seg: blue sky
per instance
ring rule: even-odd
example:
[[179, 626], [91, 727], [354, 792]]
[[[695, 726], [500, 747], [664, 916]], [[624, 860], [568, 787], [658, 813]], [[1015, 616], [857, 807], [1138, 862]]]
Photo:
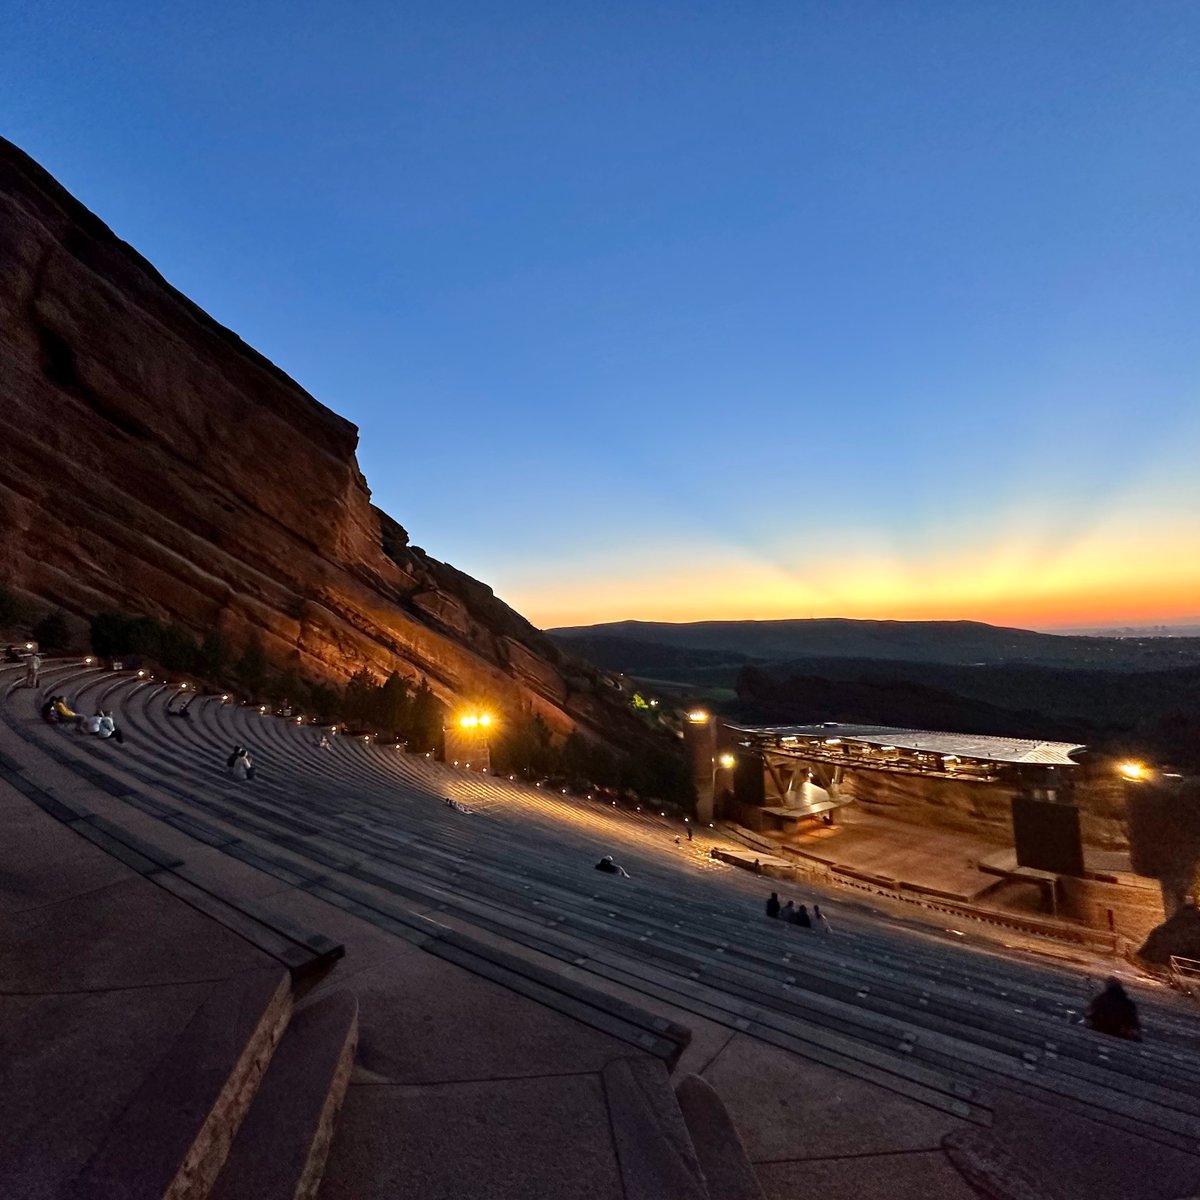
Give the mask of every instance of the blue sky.
[[1192, 3], [803, 3], [327, 3], [8, 3], [0, 59], [2, 128], [191, 297], [361, 428], [360, 460], [378, 501], [429, 551], [482, 578], [538, 623], [781, 616], [970, 617], [1041, 626], [1200, 616], [1200, 72], [1200, 7]]

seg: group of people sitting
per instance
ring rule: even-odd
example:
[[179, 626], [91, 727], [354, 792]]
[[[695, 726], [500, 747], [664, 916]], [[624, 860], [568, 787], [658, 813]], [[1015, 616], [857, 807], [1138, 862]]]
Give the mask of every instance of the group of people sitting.
[[124, 739], [122, 732], [116, 725], [111, 711], [99, 710], [93, 715], [80, 714], [72, 710], [67, 703], [64, 695], [50, 696], [43, 704], [40, 711], [42, 719], [48, 723], [70, 725], [78, 732], [123, 743]]
[[781, 904], [777, 892], [772, 892], [766, 903], [766, 915], [771, 918], [780, 920], [806, 928], [817, 928], [824, 932], [832, 932], [830, 924], [818, 905], [814, 903], [811, 915], [805, 904], [796, 905], [794, 901], [788, 900], [785, 904]]

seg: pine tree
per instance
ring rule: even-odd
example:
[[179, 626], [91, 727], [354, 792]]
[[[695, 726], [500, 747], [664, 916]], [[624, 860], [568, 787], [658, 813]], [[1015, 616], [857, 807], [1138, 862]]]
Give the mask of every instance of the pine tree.
[[216, 685], [224, 684], [230, 673], [232, 655], [230, 647], [218, 628], [213, 627], [205, 636], [198, 650], [196, 670]]
[[265, 651], [258, 635], [254, 633], [247, 643], [235, 667], [235, 674], [240, 685], [252, 696], [260, 695], [265, 685], [267, 673], [267, 660]]
[[343, 713], [345, 720], [353, 726], [361, 726], [371, 721], [375, 710], [375, 697], [378, 690], [374, 675], [364, 666], [355, 672], [347, 683], [344, 694]]
[[410, 718], [411, 704], [407, 682], [394, 670], [389, 676], [378, 693], [376, 719], [380, 728], [393, 736], [402, 736], [407, 730]]
[[47, 615], [32, 627], [32, 635], [41, 650], [61, 651], [68, 649], [70, 638], [70, 631], [64, 615], [59, 611]]
[[430, 688], [426, 679], [423, 677], [411, 701], [408, 740], [410, 750], [421, 753], [437, 749], [440, 743], [444, 722], [444, 709]]

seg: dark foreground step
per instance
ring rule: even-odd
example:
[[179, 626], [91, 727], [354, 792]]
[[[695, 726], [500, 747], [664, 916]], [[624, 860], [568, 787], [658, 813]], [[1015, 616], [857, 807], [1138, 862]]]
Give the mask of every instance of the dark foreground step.
[[296, 1013], [278, 1047], [211, 1196], [213, 1200], [313, 1200], [322, 1177], [337, 1118], [353, 1068], [358, 1032], [358, 1003], [352, 992], [341, 990]]
[[690, 1074], [683, 1077], [676, 1087], [676, 1096], [705, 1177], [710, 1196], [716, 1200], [766, 1200], [739, 1135], [722, 1100], [709, 1083], [700, 1076]]
[[675, 1096], [670, 1087], [665, 1066], [649, 1058], [634, 1059], [620, 1058], [605, 1065], [602, 1075], [625, 1200], [726, 1200], [722, 1195], [706, 1186], [703, 1171]]
[[207, 1196], [227, 1157], [232, 1141], [253, 1099], [292, 1012], [292, 988], [289, 974], [282, 970], [253, 971], [215, 985], [164, 1058], [153, 1067], [97, 1151], [71, 1186], [71, 1200], [200, 1200]]

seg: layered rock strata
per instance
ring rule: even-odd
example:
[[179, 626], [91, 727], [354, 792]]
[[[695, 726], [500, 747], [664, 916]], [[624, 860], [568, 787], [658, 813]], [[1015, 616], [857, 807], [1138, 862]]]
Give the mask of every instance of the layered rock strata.
[[3, 406], [3, 449], [0, 455], [0, 580], [77, 618], [110, 608], [175, 621], [199, 635], [217, 626], [236, 644], [257, 633], [274, 663], [320, 679], [344, 680], [359, 666], [426, 678], [444, 700], [488, 698], [502, 706], [540, 712], [554, 728], [603, 730], [624, 718], [624, 706], [611, 684], [589, 667], [573, 662], [486, 586], [410, 545], [405, 529], [374, 507], [355, 457], [357, 430], [169, 285], [153, 268], [18, 148], [0, 138], [0, 402]]

